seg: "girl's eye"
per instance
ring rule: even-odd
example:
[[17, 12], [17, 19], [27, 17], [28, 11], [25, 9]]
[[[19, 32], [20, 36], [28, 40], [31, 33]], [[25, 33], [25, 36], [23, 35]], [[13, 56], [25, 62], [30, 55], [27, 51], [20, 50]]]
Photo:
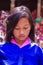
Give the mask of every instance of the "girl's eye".
[[19, 28], [15, 28], [15, 30], [19, 30]]
[[[15, 30], [19, 30], [21, 28], [15, 28]], [[24, 27], [23, 29], [28, 29], [28, 27]]]
[[24, 29], [28, 29], [28, 27], [24, 27]]

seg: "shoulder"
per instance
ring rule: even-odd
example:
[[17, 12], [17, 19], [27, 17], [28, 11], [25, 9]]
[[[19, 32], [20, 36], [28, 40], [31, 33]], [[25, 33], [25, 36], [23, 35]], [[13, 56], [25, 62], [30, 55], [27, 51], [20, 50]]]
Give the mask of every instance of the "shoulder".
[[32, 41], [30, 45], [32, 46], [30, 47], [34, 47], [42, 49], [37, 43], [33, 42]]
[[42, 53], [42, 49], [37, 43], [33, 42], [31, 44], [31, 48], [32, 48], [38, 53]]
[[12, 47], [17, 46], [17, 45], [10, 42], [6, 42], [6, 43], [0, 46], [0, 48], [7, 48], [10, 47], [8, 48]]
[[34, 42], [29, 43], [31, 44], [31, 47], [36, 46], [38, 46], [38, 44]]
[[2, 47], [1, 45], [0, 50], [6, 52], [7, 53], [8, 52], [12, 52], [13, 50], [13, 53], [15, 48], [16, 52], [19, 48], [18, 46], [12, 43], [7, 43], [9, 42], [5, 43]]
[[10, 46], [11, 46], [11, 44], [7, 42], [6, 43], [0, 46], [0, 50], [1, 48], [5, 48], [5, 49]]

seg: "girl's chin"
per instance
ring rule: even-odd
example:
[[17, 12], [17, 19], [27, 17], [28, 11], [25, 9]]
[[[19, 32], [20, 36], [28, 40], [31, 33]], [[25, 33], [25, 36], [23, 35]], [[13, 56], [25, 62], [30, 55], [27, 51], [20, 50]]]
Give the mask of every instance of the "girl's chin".
[[22, 41], [26, 40], [23, 38], [18, 39], [21, 41]]

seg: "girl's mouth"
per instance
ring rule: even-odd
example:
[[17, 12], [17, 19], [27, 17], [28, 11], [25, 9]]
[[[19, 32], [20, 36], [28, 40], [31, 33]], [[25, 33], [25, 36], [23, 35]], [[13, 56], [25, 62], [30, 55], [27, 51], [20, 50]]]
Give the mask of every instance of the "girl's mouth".
[[26, 36], [22, 35], [18, 37], [23, 38]]

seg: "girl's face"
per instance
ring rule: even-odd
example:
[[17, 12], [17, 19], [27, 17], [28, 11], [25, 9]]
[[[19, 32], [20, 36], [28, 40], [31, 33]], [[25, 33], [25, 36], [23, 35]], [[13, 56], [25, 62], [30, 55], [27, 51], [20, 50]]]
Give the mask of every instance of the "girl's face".
[[19, 20], [17, 25], [14, 29], [13, 34], [16, 40], [23, 41], [27, 38], [30, 32], [31, 26], [28, 19], [25, 17], [23, 18], [22, 18]]

